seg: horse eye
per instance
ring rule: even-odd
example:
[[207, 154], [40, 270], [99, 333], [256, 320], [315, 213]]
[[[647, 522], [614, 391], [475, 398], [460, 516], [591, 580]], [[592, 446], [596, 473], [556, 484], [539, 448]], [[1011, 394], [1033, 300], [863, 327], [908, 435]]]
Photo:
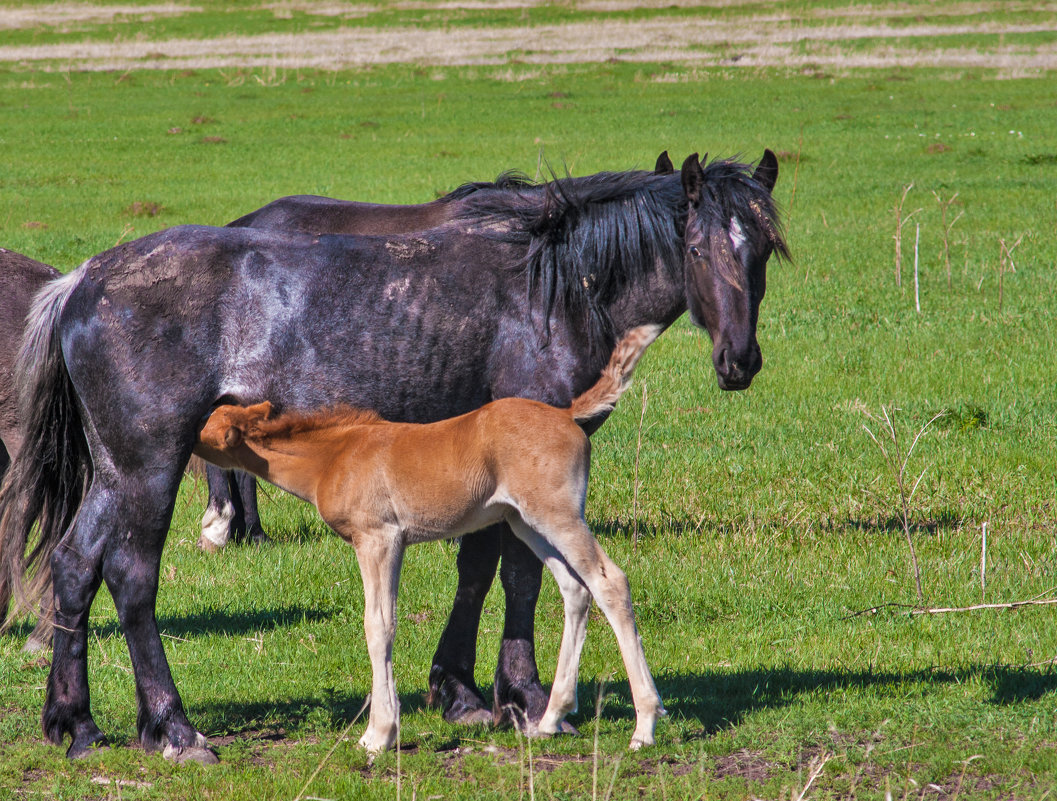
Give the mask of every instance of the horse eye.
[[696, 246], [692, 246], [689, 250], [691, 256], [696, 259], [701, 257], [701, 252]]

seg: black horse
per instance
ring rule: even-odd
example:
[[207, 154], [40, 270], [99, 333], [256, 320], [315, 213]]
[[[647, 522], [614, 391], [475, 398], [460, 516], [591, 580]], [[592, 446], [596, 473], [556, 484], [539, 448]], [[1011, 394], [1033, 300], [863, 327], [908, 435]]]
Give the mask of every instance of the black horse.
[[[483, 534], [465, 538], [459, 562], [460, 583], [449, 624], [435, 654], [430, 675], [430, 702], [442, 708], [446, 720], [467, 723], [507, 719], [509, 709], [517, 708], [533, 723], [543, 711], [547, 699], [538, 678], [532, 643], [533, 618], [539, 586], [534, 560], [514, 537], [497, 542]], [[228, 224], [232, 227], [250, 227], [310, 233], [393, 234], [430, 228], [458, 218], [472, 195], [479, 205], [486, 191], [547, 192], [546, 186], [534, 184], [516, 173], [503, 173], [496, 181], [468, 183], [432, 202], [413, 205], [375, 204], [304, 195], [283, 197]], [[199, 545], [209, 551], [223, 546], [230, 538], [261, 542], [267, 540], [257, 509], [256, 482], [252, 475], [205, 465], [209, 492]], [[500, 552], [504, 553], [501, 576], [506, 596], [506, 637], [497, 666], [494, 712], [489, 713], [486, 702], [473, 682], [476, 637], [483, 600], [494, 577]], [[31, 296], [48, 280], [60, 274], [53, 268], [9, 251], [0, 251], [0, 280], [10, 284], [12, 303], [0, 347], [0, 374], [11, 374]], [[35, 652], [49, 646], [52, 635], [49, 588], [39, 621], [27, 640], [25, 650]], [[17, 435], [15, 403], [0, 392], [0, 415], [6, 422], [0, 436], [10, 443]], [[670, 176], [675, 170], [666, 150], [657, 159], [653, 174]], [[9, 599], [0, 596], [0, 611], [7, 609]]]
[[[686, 310], [713, 338], [713, 366], [722, 389], [745, 389], [762, 365], [755, 329], [769, 256], [786, 254], [771, 193], [778, 162], [768, 150], [756, 169], [723, 160], [702, 169], [695, 154], [684, 163], [680, 178], [639, 172], [554, 181], [541, 193], [485, 193], [452, 223], [414, 235], [389, 237], [309, 236], [231, 228], [182, 227], [160, 232], [105, 252], [43, 289], [29, 321], [20, 366], [24, 443], [0, 494], [0, 593], [8, 586], [24, 604], [53, 577], [57, 627], [43, 716], [44, 733], [56, 744], [71, 735], [68, 756], [77, 757], [105, 739], [90, 713], [86, 655], [88, 610], [101, 581], [107, 581], [128, 644], [136, 683], [140, 742], [175, 759], [216, 760], [203, 737], [188, 721], [167, 664], [155, 618], [159, 563], [182, 472], [202, 418], [219, 402], [249, 404], [267, 399], [280, 408], [308, 410], [340, 402], [370, 408], [393, 420], [432, 420], [467, 411], [495, 397], [521, 395], [563, 406], [595, 381], [619, 334], [644, 323], [670, 324]], [[539, 561], [524, 560], [525, 583], [539, 586]], [[475, 641], [475, 635], [450, 625], [446, 636]], [[530, 615], [524, 638], [510, 637], [532, 652]], [[40, 532], [30, 553], [26, 550], [35, 521]], [[479, 608], [482, 598], [472, 598], [462, 608]]]
[[[476, 193], [490, 191], [528, 191], [541, 188], [514, 171], [499, 176], [495, 182], [477, 182], [465, 184], [436, 200], [420, 204], [382, 204], [344, 200], [311, 195], [298, 195], [282, 197], [229, 223], [227, 227], [244, 227], [316, 234], [388, 235], [414, 232], [436, 227], [457, 219], [463, 208], [463, 202]], [[229, 540], [263, 543], [268, 540], [259, 516], [255, 477], [241, 471], [225, 471], [209, 465], [206, 470], [209, 493], [199, 544], [204, 550], [215, 550], [225, 546]], [[658, 156], [654, 170], [655, 174], [672, 174], [675, 169], [666, 150]]]

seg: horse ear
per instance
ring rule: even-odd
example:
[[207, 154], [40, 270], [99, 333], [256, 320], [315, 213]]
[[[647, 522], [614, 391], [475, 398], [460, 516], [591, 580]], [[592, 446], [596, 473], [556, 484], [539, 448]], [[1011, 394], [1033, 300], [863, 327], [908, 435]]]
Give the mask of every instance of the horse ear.
[[698, 205], [701, 200], [701, 192], [703, 184], [703, 173], [697, 153], [692, 153], [684, 162], [681, 169], [682, 184], [687, 198], [694, 205]]
[[655, 167], [654, 173], [660, 175], [669, 175], [675, 172], [673, 163], [670, 158], [667, 149], [658, 156]]
[[755, 170], [753, 176], [755, 180], [765, 187], [768, 193], [772, 193], [777, 181], [778, 173], [778, 161], [776, 155], [769, 149], [765, 149], [763, 156], [760, 161]]
[[224, 437], [225, 447], [231, 449], [238, 447], [242, 443], [244, 438], [243, 431], [236, 426], [230, 426], [227, 430]]

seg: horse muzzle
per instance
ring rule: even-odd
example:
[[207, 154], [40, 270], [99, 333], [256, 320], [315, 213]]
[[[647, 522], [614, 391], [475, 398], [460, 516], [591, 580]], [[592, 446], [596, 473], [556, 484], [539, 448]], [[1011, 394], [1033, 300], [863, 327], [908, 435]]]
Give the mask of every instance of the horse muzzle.
[[754, 377], [762, 369], [762, 355], [758, 345], [754, 341], [750, 347], [738, 351], [727, 345], [714, 349], [713, 360], [719, 388], [726, 391], [738, 391], [746, 389], [750, 386]]

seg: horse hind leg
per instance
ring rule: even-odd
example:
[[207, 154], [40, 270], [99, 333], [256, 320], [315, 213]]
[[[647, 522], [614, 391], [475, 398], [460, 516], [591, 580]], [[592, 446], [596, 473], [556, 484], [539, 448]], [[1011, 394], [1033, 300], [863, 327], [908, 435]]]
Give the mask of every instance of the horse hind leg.
[[[155, 614], [160, 560], [182, 471], [175, 467], [167, 474], [144, 476], [138, 472], [117, 477], [107, 476], [107, 490], [95, 488], [104, 480], [97, 474], [93, 482], [92, 504], [82, 507], [76, 522], [77, 540], [92, 541], [103, 551], [100, 574], [110, 590], [128, 646], [135, 679], [137, 703], [137, 727], [142, 745], [148, 751], [162, 750], [166, 758], [179, 762], [192, 761], [208, 764], [217, 762], [217, 756], [207, 745], [205, 737], [190, 724], [172, 677], [163, 648]], [[58, 658], [63, 606], [56, 576], [57, 623], [54, 666]], [[84, 664], [84, 654], [76, 654], [77, 662]], [[184, 462], [173, 459], [174, 466]]]
[[458, 585], [451, 613], [433, 658], [429, 679], [428, 703], [442, 708], [444, 720], [452, 723], [473, 724], [492, 722], [494, 716], [474, 680], [478, 631], [484, 600], [493, 582], [500, 555], [500, 534], [497, 527], [491, 527], [466, 536], [461, 539], [457, 560]]

